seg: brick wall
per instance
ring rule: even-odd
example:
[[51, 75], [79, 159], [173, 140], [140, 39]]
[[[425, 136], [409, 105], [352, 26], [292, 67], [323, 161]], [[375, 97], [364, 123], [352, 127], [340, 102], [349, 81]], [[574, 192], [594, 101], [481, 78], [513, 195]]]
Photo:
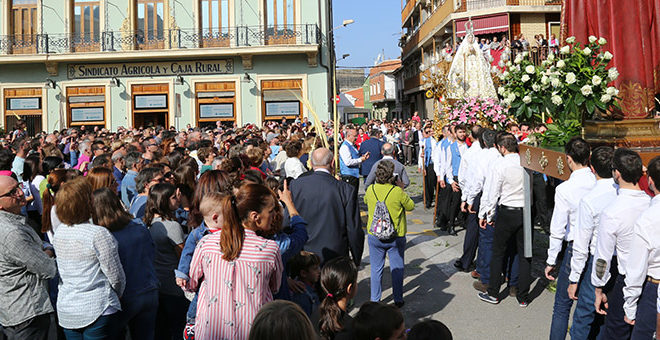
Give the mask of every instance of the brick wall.
[[547, 38], [547, 30], [545, 17], [545, 13], [532, 14], [524, 13], [520, 15], [520, 28], [521, 32], [525, 37], [529, 41], [533, 40], [534, 35], [542, 34]]

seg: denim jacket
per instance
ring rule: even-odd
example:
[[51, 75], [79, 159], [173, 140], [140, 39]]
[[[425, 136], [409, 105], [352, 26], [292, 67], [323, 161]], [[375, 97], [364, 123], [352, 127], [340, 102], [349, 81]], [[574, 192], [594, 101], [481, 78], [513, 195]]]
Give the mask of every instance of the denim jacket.
[[209, 229], [206, 227], [204, 222], [203, 222], [189, 234], [187, 238], [183, 249], [181, 254], [179, 263], [178, 267], [175, 271], [175, 276], [182, 279], [189, 280], [189, 273], [190, 265], [197, 243], [206, 235], [210, 233]]

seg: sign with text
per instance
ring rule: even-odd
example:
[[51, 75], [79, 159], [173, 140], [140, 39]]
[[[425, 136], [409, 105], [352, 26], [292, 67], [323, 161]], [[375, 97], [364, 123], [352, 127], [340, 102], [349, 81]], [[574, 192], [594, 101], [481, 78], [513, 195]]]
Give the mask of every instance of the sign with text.
[[86, 107], [84, 108], [71, 108], [71, 122], [87, 122], [104, 121], [104, 107]]
[[288, 101], [286, 102], [266, 102], [266, 116], [296, 116], [300, 115], [300, 101]]
[[7, 103], [7, 110], [36, 110], [41, 109], [41, 97], [33, 97], [31, 98], [8, 98]]
[[167, 102], [167, 94], [150, 94], [148, 95], [134, 95], [134, 109], [165, 109], [168, 107]]
[[221, 118], [232, 118], [234, 113], [233, 112], [233, 103], [222, 103], [218, 104], [199, 104], [200, 114], [200, 118], [204, 119]]
[[138, 63], [97, 64], [72, 64], [68, 65], [67, 75], [69, 79], [109, 78], [114, 77], [141, 77], [164, 76], [189, 75], [214, 74], [233, 74], [233, 59], [222, 59], [220, 60], [188, 61], [166, 62]]

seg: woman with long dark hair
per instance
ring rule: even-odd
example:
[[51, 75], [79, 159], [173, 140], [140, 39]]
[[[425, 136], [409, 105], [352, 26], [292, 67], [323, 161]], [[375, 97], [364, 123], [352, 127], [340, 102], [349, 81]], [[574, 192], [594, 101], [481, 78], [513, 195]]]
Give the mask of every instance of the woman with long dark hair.
[[340, 257], [328, 261], [323, 267], [320, 280], [321, 286], [325, 295], [322, 299], [320, 309], [311, 315], [312, 322], [317, 328], [319, 334], [323, 340], [328, 340], [353, 339], [353, 320], [347, 311], [349, 301], [357, 295], [357, 279], [358, 271], [353, 261], [346, 257]]
[[[120, 300], [122, 308], [117, 327], [120, 331], [128, 326], [132, 339], [154, 339], [158, 298], [158, 280], [156, 276], [154, 266], [155, 246], [149, 231], [140, 219], [135, 219], [124, 209], [115, 189], [105, 187], [93, 191], [93, 222], [109, 230], [117, 241], [120, 260], [126, 277], [126, 287]], [[97, 169], [95, 167], [90, 173]]]
[[156, 324], [156, 339], [168, 339], [172, 337], [179, 337], [185, 326], [185, 317], [189, 302], [185, 297], [182, 290], [176, 285], [174, 271], [177, 267], [184, 244], [184, 235], [180, 225], [176, 220], [175, 212], [179, 205], [175, 186], [168, 183], [159, 183], [150, 188], [145, 210], [144, 221], [148, 227], [156, 247], [154, 263], [156, 275], [160, 283], [158, 314]]
[[279, 206], [272, 191], [263, 185], [253, 184], [245, 184], [239, 188], [236, 196], [226, 196], [219, 202], [217, 212], [223, 215], [224, 225], [220, 232], [208, 235], [201, 240], [193, 256], [190, 268], [189, 290], [199, 291], [195, 335], [198, 339], [247, 339], [252, 322], [261, 306], [271, 301], [281, 282], [282, 264], [279, 248], [276, 242], [257, 236], [261, 232], [269, 233]]

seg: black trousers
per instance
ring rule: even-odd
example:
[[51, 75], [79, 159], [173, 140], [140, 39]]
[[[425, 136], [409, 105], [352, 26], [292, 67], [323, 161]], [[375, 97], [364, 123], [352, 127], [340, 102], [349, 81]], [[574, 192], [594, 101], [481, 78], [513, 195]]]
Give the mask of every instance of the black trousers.
[[544, 179], [541, 173], [534, 172], [532, 179], [532, 187], [533, 203], [534, 207], [533, 214], [534, 214], [533, 219], [534, 223], [539, 224], [545, 227], [549, 226], [549, 222], [550, 218], [548, 214], [547, 193], [547, 184]]
[[466, 226], [466, 230], [463, 248], [463, 254], [460, 259], [463, 269], [469, 268], [475, 258], [478, 247], [479, 239], [479, 225], [478, 212], [480, 205], [480, 200], [483, 193], [479, 193], [475, 198], [473, 203], [472, 210], [478, 213], [469, 213], [467, 217]]
[[448, 210], [450, 199], [451, 191], [452, 191], [450, 186], [446, 184], [445, 188], [438, 186], [438, 190], [436, 200], [436, 210], [435, 227], [446, 227], [449, 220], [448, 217]]
[[500, 205], [497, 214], [497, 218], [495, 224], [495, 230], [490, 267], [490, 282], [488, 290], [488, 294], [494, 297], [499, 297], [499, 293], [502, 282], [503, 260], [507, 253], [508, 244], [511, 240], [515, 240], [519, 257], [519, 281], [517, 298], [519, 302], [527, 302], [531, 281], [531, 258], [527, 258], [523, 257], [524, 251], [523, 226], [523, 213], [522, 209], [514, 210], [510, 210]]
[[345, 175], [341, 175], [341, 180], [351, 185], [355, 189], [353, 195], [353, 199], [356, 204], [360, 204], [357, 202], [358, 198], [359, 182], [359, 178], [351, 176]]
[[[461, 194], [461, 189], [457, 192], [453, 191], [450, 186], [449, 191], [449, 198], [447, 206], [447, 217], [449, 223], [453, 224], [456, 218], [460, 214]], [[458, 177], [454, 176], [453, 181], [458, 183]]]
[[49, 331], [51, 313], [37, 316], [18, 325], [9, 327], [4, 327], [4, 332], [8, 340], [47, 340]]
[[437, 183], [437, 178], [434, 170], [433, 163], [428, 164], [430, 165], [425, 166], [426, 174], [424, 178], [424, 193], [425, 205], [428, 210], [431, 206], [434, 201], [435, 195], [435, 190]]

